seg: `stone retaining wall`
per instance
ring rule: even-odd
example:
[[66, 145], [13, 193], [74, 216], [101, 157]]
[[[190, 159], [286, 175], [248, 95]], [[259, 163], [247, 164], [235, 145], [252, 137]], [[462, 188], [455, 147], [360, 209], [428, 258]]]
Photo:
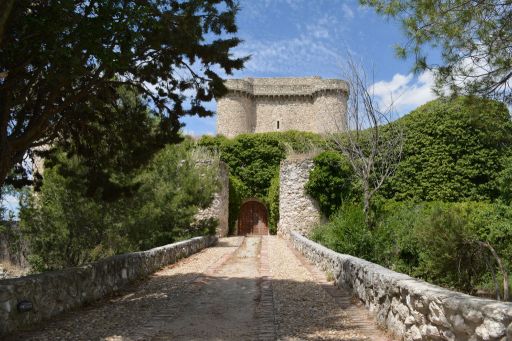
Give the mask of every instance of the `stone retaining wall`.
[[[145, 277], [163, 267], [195, 253], [215, 243], [218, 238], [211, 236], [206, 237], [198, 237], [145, 251], [118, 255], [84, 266], [12, 279], [0, 280], [0, 336], [28, 326], [66, 311], [99, 299], [118, 290], [133, 280]], [[18, 308], [22, 301], [31, 302], [33, 309], [27, 312], [20, 312]]]
[[306, 236], [316, 224], [320, 223], [322, 218], [319, 206], [316, 200], [307, 194], [304, 187], [308, 181], [310, 173], [314, 166], [313, 160], [307, 155], [297, 155], [291, 158], [281, 161], [280, 166], [279, 206], [279, 211], [278, 234], [286, 236], [290, 230], [298, 231]]
[[496, 340], [503, 341], [512, 340], [512, 303], [505, 303], [493, 300], [479, 298], [445, 289], [388, 269], [373, 263], [348, 255], [337, 253], [305, 238], [296, 232], [291, 231], [290, 236], [291, 243], [309, 259], [324, 270], [332, 273], [338, 286], [352, 290], [353, 294], [365, 303], [366, 307], [376, 314], [377, 322], [405, 340]]

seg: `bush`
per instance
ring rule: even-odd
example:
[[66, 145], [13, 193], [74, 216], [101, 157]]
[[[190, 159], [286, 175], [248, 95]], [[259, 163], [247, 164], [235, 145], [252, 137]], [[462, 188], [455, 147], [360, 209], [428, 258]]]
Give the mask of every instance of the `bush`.
[[[381, 214], [381, 224], [378, 228], [379, 233], [384, 236], [377, 252], [387, 256], [381, 264], [443, 286], [471, 293], [488, 281], [492, 270], [497, 271], [496, 263], [488, 249], [482, 247], [481, 242], [487, 242], [494, 247], [506, 265], [510, 270], [510, 243], [512, 236], [512, 230], [509, 226], [512, 209], [504, 205], [473, 202], [455, 203], [434, 202], [415, 204], [410, 202], [394, 203], [390, 202]], [[388, 249], [393, 251], [385, 253]]]
[[438, 200], [445, 201], [480, 200], [487, 201], [496, 199], [500, 195], [496, 180], [498, 174], [503, 168], [504, 157], [510, 153], [512, 125], [507, 108], [500, 102], [475, 98], [460, 97], [453, 100], [439, 99], [425, 104], [399, 120], [404, 128], [405, 138], [403, 158], [394, 176], [390, 178], [382, 192], [386, 197], [398, 200], [433, 201]]
[[[93, 260], [97, 257], [107, 256], [118, 251], [123, 251], [125, 245], [117, 245], [114, 240], [109, 240], [109, 237], [117, 234], [107, 232], [119, 227], [112, 218], [124, 205], [116, 207], [111, 203], [102, 205], [98, 197], [86, 196], [87, 188], [87, 182], [81, 176], [66, 178], [60, 174], [59, 165], [45, 169], [44, 179], [40, 193], [25, 197], [20, 211], [21, 227], [29, 242], [31, 254], [28, 259], [35, 271], [50, 270], [79, 265]], [[73, 169], [73, 173], [78, 175], [87, 173], [87, 168], [82, 165], [77, 157], [67, 158], [65, 154], [59, 153], [59, 160], [66, 163], [66, 168]], [[126, 235], [126, 231], [115, 231], [120, 235]], [[104, 252], [93, 252], [100, 248]]]
[[[130, 222], [129, 240], [140, 250], [162, 245], [189, 238], [214, 232], [215, 227], [210, 224], [204, 225], [193, 224], [195, 215], [199, 208], [206, 208], [212, 202], [214, 194], [218, 189], [219, 184], [217, 179], [219, 159], [212, 155], [204, 155], [184, 144], [179, 145], [169, 145], [156, 155], [145, 169], [136, 177], [135, 181], [141, 184], [135, 198], [136, 202]], [[209, 163], [200, 162], [208, 159]]]
[[453, 205], [436, 204], [431, 207], [430, 214], [416, 226], [415, 231], [422, 246], [420, 253], [420, 261], [415, 273], [426, 280], [435, 282], [441, 285], [458, 289], [472, 294], [473, 289], [478, 281], [480, 276], [485, 270], [483, 250], [475, 243], [476, 237], [468, 222], [468, 216], [460, 207]]
[[336, 251], [360, 257], [387, 267], [436, 284], [474, 294], [479, 289], [485, 288], [491, 296], [490, 288], [494, 288], [493, 271], [499, 281], [502, 277], [494, 257], [482, 243], [489, 243], [496, 251], [509, 272], [512, 266], [512, 228], [510, 224], [512, 217], [512, 208], [505, 205], [474, 202], [454, 203], [432, 202], [417, 203], [411, 202], [395, 202], [389, 201], [378, 211], [380, 223], [371, 230], [364, 226], [364, 218], [361, 208], [352, 204], [346, 204], [332, 217], [330, 222], [314, 230], [312, 235], [313, 239]]
[[279, 186], [280, 182], [279, 172], [277, 172], [275, 176], [272, 178], [270, 187], [269, 187], [267, 199], [267, 204], [269, 215], [269, 229], [271, 234], [277, 234], [277, 226], [279, 219], [279, 192], [280, 188]]
[[338, 252], [348, 254], [366, 259], [370, 261], [374, 261], [374, 242], [371, 231], [366, 227], [363, 209], [360, 205], [352, 204], [346, 204], [338, 211], [333, 215], [331, 220], [326, 224], [314, 229], [311, 236], [312, 239]]
[[[26, 196], [20, 212], [21, 228], [29, 242], [31, 254], [29, 260], [35, 271], [50, 270], [79, 265], [114, 254], [151, 248], [194, 236], [211, 232], [212, 225], [191, 226], [194, 216], [198, 209], [209, 205], [217, 188], [216, 169], [196, 162], [203, 157], [189, 151], [188, 145], [169, 145], [161, 151], [149, 162], [148, 166], [137, 172], [133, 181], [137, 191], [131, 196], [105, 201], [100, 192], [91, 197], [86, 175], [89, 169], [77, 155], [71, 156], [61, 152], [53, 161], [53, 167], [45, 168], [43, 184], [39, 193]], [[65, 177], [60, 170], [61, 164], [71, 171]]]
[[309, 176], [309, 179], [305, 186], [306, 192], [318, 201], [323, 214], [328, 217], [332, 215], [341, 205], [344, 201], [357, 199], [358, 193], [356, 193], [355, 185], [356, 179], [351, 165], [343, 155], [335, 151], [324, 151], [314, 158], [314, 167]]
[[271, 231], [276, 231], [278, 216], [278, 197], [279, 179], [278, 175], [280, 162], [290, 153], [304, 153], [325, 147], [326, 141], [319, 135], [313, 133], [292, 131], [278, 132], [251, 134], [242, 134], [232, 139], [221, 136], [204, 136], [198, 141], [199, 145], [219, 152], [221, 160], [228, 165], [230, 171], [229, 230], [232, 234], [235, 230], [235, 222], [238, 217], [239, 210], [242, 200], [251, 197], [257, 198], [266, 203], [269, 214], [269, 227]]

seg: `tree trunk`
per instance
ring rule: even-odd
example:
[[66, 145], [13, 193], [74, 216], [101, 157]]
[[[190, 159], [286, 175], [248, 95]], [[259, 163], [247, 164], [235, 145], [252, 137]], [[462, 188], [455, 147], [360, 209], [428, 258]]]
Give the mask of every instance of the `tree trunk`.
[[487, 242], [479, 242], [479, 244], [483, 246], [489, 250], [495, 259], [498, 265], [498, 267], [503, 276], [503, 300], [508, 302], [509, 298], [509, 280], [508, 273], [501, 259], [498, 255], [494, 248]]
[[14, 165], [12, 161], [12, 154], [8, 145], [6, 143], [4, 144], [0, 144], [0, 187], [2, 187], [6, 179]]
[[491, 265], [489, 261], [487, 256], [486, 259], [486, 263], [489, 268], [491, 271], [492, 276], [495, 288], [495, 292], [496, 298], [497, 300], [501, 300], [501, 294], [498, 281], [496, 275], [495, 270], [492, 264]]
[[363, 206], [363, 210], [365, 218], [365, 225], [369, 228], [371, 228], [370, 213], [370, 199], [371, 199], [367, 189], [365, 189], [364, 192], [363, 199], [364, 201]]

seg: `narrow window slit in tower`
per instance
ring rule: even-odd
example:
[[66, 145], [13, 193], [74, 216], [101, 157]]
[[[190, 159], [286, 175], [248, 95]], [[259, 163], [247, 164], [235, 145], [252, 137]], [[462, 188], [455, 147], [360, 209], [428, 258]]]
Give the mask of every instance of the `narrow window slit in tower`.
[[278, 120], [277, 122], [277, 129], [278, 131], [280, 127], [280, 123]]

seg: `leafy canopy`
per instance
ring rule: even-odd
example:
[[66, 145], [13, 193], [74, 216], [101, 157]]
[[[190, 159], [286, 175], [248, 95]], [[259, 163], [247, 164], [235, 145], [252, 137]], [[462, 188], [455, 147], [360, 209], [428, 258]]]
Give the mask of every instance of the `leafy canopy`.
[[511, 151], [512, 122], [507, 109], [503, 104], [496, 101], [476, 98], [460, 97], [453, 100], [438, 99], [420, 107], [398, 121], [403, 126], [405, 138], [403, 157], [394, 176], [390, 178], [382, 195], [392, 197], [398, 200], [411, 199], [418, 201], [441, 200], [445, 201], [478, 200], [493, 200], [498, 198], [500, 194], [497, 178], [504, 165], [504, 159]]
[[101, 190], [91, 195], [89, 182], [90, 164], [82, 156], [74, 155], [61, 151], [55, 151], [51, 166], [46, 167], [40, 193], [25, 196], [21, 211], [21, 224], [24, 237], [28, 240], [30, 252], [29, 260], [34, 270], [41, 271], [80, 265], [107, 256], [124, 252], [143, 250], [199, 235], [209, 233], [214, 226], [209, 224], [194, 224], [194, 216], [200, 208], [205, 208], [210, 204], [218, 185], [216, 163], [209, 165], [198, 163], [204, 156], [192, 150], [189, 142], [176, 145], [168, 145], [151, 159], [147, 166], [132, 173], [134, 183], [138, 184], [131, 196], [120, 196], [115, 199], [103, 200]]
[[[19, 163], [29, 148], [51, 142], [61, 134], [82, 126], [94, 118], [89, 105], [114, 105], [118, 95], [117, 89], [121, 86], [133, 87], [154, 106], [161, 117], [159, 129], [175, 136], [180, 128], [179, 116], [191, 114], [206, 116], [213, 114], [201, 105], [226, 91], [216, 70], [229, 74], [234, 70], [242, 68], [245, 58], [232, 58], [231, 50], [241, 41], [232, 35], [237, 31], [235, 19], [237, 4], [232, 0], [163, 0], [143, 1], [127, 0], [55, 1], [9, 0], [1, 4], [0, 30], [0, 185], [15, 164]], [[186, 98], [191, 105], [184, 105]], [[87, 110], [82, 107], [88, 101]]]
[[161, 120], [156, 113], [148, 108], [148, 104], [139, 93], [130, 88], [122, 87], [117, 90], [117, 99], [111, 104], [90, 103], [95, 100], [88, 101], [80, 105], [82, 111], [88, 115], [89, 120], [69, 130], [56, 141], [51, 148], [47, 148], [37, 153], [45, 159], [46, 166], [50, 167], [59, 163], [58, 171], [62, 176], [76, 178], [76, 169], [54, 157], [59, 155], [54, 150], [65, 151], [68, 156], [78, 156], [82, 164], [87, 167], [87, 172], [81, 175], [87, 179], [87, 189], [84, 195], [91, 197], [98, 195], [103, 200], [115, 200], [121, 196], [131, 195], [137, 184], [132, 181], [133, 174], [147, 163], [157, 151], [161, 150], [168, 143], [176, 142], [180, 137], [160, 129]]
[[[510, 83], [512, 76], [512, 7], [511, 1], [492, 0], [359, 0], [363, 4], [374, 7], [378, 13], [398, 19], [401, 23], [408, 39], [406, 43], [396, 48], [398, 56], [405, 58], [412, 55], [415, 59], [415, 70], [436, 69], [437, 89], [441, 93], [446, 85], [455, 94], [462, 92], [498, 99], [510, 104], [512, 103], [512, 93]], [[440, 48], [442, 53], [443, 65], [433, 65], [426, 57], [427, 45]]]

